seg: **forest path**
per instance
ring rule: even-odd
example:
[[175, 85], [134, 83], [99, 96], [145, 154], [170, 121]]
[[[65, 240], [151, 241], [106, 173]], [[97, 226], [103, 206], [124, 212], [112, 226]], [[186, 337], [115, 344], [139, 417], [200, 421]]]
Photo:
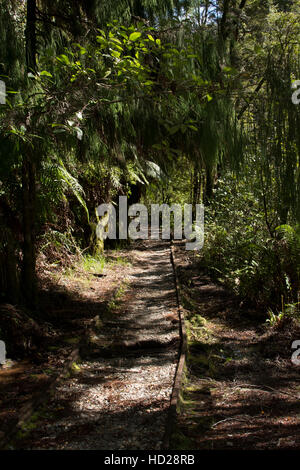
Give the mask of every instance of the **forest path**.
[[189, 335], [188, 375], [184, 391], [184, 405], [182, 413], [178, 418], [177, 436], [172, 445], [176, 448], [207, 450], [247, 450], [300, 449], [300, 415], [299, 408], [300, 390], [299, 367], [291, 362], [292, 341], [300, 339], [299, 327], [291, 323], [287, 323], [279, 328], [272, 328], [264, 324], [265, 312], [258, 312], [254, 309], [248, 308], [227, 289], [216, 283], [200, 268], [196, 258], [186, 252], [178, 243], [175, 252], [175, 258], [181, 293], [181, 301], [184, 305]]
[[16, 447], [24, 449], [76, 449], [83, 450], [160, 449], [162, 445], [178, 357], [179, 341], [178, 313], [173, 270], [170, 259], [170, 247], [168, 242], [160, 241], [148, 241], [141, 243], [136, 242], [130, 252], [132, 268], [123, 267], [128, 287], [119, 304], [112, 306], [110, 314], [102, 317], [99, 311], [100, 327], [93, 334], [84, 358], [75, 375], [64, 379], [57, 388], [53, 397], [40, 411], [31, 431]]

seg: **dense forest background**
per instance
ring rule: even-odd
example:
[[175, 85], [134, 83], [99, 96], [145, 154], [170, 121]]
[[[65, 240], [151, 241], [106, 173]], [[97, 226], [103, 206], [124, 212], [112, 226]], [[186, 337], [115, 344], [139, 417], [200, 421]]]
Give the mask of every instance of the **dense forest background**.
[[292, 102], [292, 85], [300, 76], [299, 44], [300, 32], [300, 0], [234, 0], [212, 1], [188, 0], [117, 0], [109, 2], [97, 1], [0, 0], [0, 78], [6, 84], [7, 98], [0, 110], [0, 302], [26, 306], [34, 318], [39, 319], [39, 305], [37, 267], [42, 258], [44, 263], [63, 262], [69, 256], [102, 258], [104, 250], [95, 235], [97, 220], [95, 208], [103, 202], [117, 203], [118, 195], [127, 195], [130, 202], [161, 203], [205, 203], [205, 247], [197, 254], [199, 264], [240, 296], [243, 302], [249, 302], [263, 309], [270, 322], [279, 322], [285, 314], [295, 316], [299, 313], [300, 217], [300, 107]]

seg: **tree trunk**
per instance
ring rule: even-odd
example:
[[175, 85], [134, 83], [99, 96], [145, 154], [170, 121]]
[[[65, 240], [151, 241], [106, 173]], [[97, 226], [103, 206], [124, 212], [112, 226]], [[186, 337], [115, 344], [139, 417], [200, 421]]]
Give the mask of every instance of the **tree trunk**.
[[27, 72], [36, 72], [36, 54], [37, 50], [36, 29], [36, 0], [27, 0], [27, 15], [25, 35], [26, 43], [26, 56]]
[[[22, 175], [23, 222], [23, 253], [22, 276], [22, 290], [25, 302], [29, 307], [36, 307], [36, 278], [35, 269], [36, 263], [35, 240], [36, 195], [36, 172], [34, 154], [34, 150], [31, 144], [25, 144], [23, 148]], [[36, 32], [36, 0], [27, 0], [27, 12], [25, 36], [26, 42], [26, 58], [27, 72], [36, 72], [36, 53], [37, 49]], [[29, 127], [30, 125], [30, 114], [27, 119]]]

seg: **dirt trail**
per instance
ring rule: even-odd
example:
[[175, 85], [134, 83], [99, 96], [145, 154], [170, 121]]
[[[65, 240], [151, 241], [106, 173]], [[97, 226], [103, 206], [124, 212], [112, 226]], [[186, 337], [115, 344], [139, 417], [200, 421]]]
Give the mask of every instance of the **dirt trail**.
[[188, 378], [183, 397], [183, 410], [178, 419], [178, 433], [172, 445], [183, 448], [220, 450], [227, 449], [251, 450], [256, 449], [300, 449], [300, 384], [299, 367], [291, 363], [291, 345], [294, 339], [300, 339], [300, 329], [294, 325], [287, 325], [281, 329], [274, 329], [264, 326], [262, 318], [258, 316], [256, 311], [248, 309], [224, 288], [217, 285], [190, 260], [185, 252], [178, 246], [176, 252], [176, 260], [181, 288], [181, 298], [186, 308], [186, 314], [188, 318], [189, 342]]
[[31, 424], [32, 430], [20, 439], [15, 447], [23, 449], [101, 449], [110, 450], [133, 449], [160, 449], [165, 431], [165, 425], [178, 357], [179, 335], [177, 308], [173, 273], [170, 257], [169, 242], [150, 241], [136, 245], [130, 254], [134, 268], [123, 270], [129, 286], [119, 306], [112, 311], [110, 317], [99, 317], [100, 325], [92, 340], [93, 347], [88, 350], [75, 375], [69, 378], [65, 378], [57, 389], [53, 398], [37, 415], [35, 420]]

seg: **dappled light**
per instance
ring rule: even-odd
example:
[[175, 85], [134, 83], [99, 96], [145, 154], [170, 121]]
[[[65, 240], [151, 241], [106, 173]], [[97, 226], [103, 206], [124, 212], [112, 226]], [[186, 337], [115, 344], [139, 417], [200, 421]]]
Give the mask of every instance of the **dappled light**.
[[[201, 450], [300, 450], [299, 415], [298, 411], [300, 352], [300, 0], [22, 0], [0, 0], [0, 448], [4, 450], [84, 450], [111, 451], [105, 464], [202, 464], [196, 457]], [[117, 451], [136, 451], [164, 459], [170, 450], [169, 461], [132, 460], [129, 454], [119, 461]]]

